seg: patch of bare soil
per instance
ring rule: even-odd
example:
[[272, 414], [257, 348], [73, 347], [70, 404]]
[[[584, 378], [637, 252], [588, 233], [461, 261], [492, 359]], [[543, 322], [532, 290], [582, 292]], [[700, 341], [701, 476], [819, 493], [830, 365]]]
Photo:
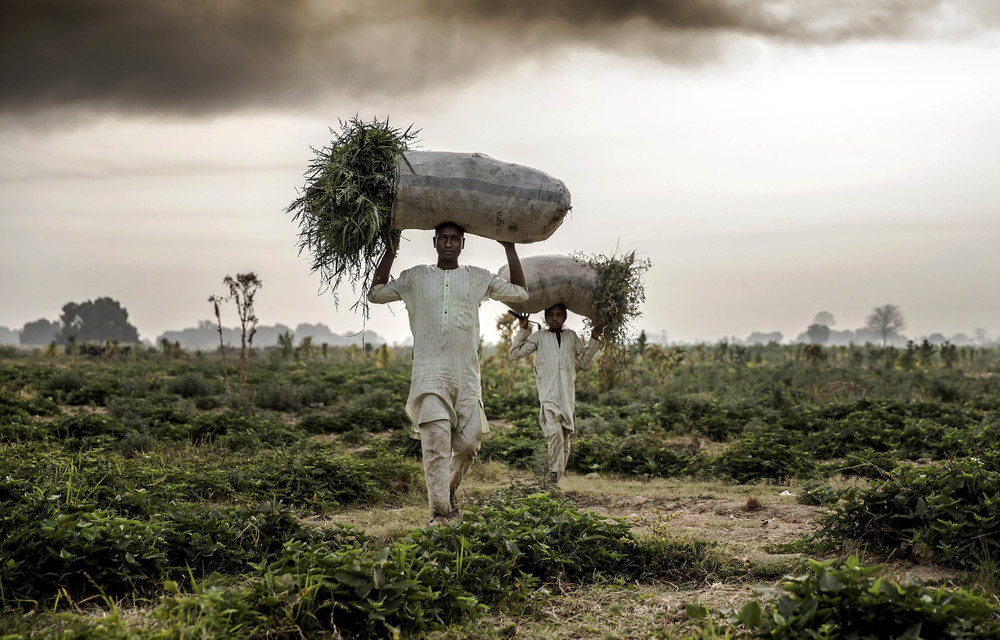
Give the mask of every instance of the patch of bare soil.
[[[554, 640], [587, 640], [673, 638], [691, 637], [682, 631], [694, 623], [685, 612], [688, 605], [708, 607], [711, 611], [736, 610], [751, 597], [749, 590], [738, 585], [715, 583], [695, 589], [677, 588], [670, 585], [630, 585], [612, 588], [605, 586], [556, 584], [550, 588], [552, 595], [536, 610], [513, 615], [500, 612], [491, 613], [476, 623], [480, 629], [493, 629], [491, 633], [471, 637], [494, 638], [499, 637]], [[468, 630], [426, 636], [440, 640], [469, 640]]]
[[[698, 497], [653, 497], [622, 495], [596, 495], [578, 491], [565, 491], [565, 495], [582, 508], [604, 515], [626, 519], [638, 528], [664, 526], [668, 532], [717, 543], [726, 554], [750, 564], [758, 564], [791, 558], [793, 554], [777, 554], [766, 551], [776, 545], [789, 543], [820, 531], [817, 517], [826, 511], [824, 507], [803, 505], [795, 502], [793, 496], [776, 496], [772, 499], [749, 498], [745, 499]], [[869, 554], [865, 558], [866, 564], [884, 564], [883, 574], [897, 581], [918, 580], [932, 584], [953, 581], [963, 576], [963, 572], [933, 564], [933, 558], [915, 557], [913, 561], [890, 559]]]
[[802, 505], [791, 501], [766, 501], [755, 498], [738, 500], [701, 497], [665, 498], [661, 497], [603, 496], [596, 500], [589, 500], [587, 495], [576, 492], [565, 493], [582, 507], [607, 516], [623, 518], [636, 525], [655, 527], [665, 525], [667, 531], [683, 536], [712, 541], [720, 545], [726, 554], [754, 563], [781, 558], [764, 550], [767, 546], [791, 542], [816, 532], [818, 528], [815, 519], [820, 511], [818, 507]]

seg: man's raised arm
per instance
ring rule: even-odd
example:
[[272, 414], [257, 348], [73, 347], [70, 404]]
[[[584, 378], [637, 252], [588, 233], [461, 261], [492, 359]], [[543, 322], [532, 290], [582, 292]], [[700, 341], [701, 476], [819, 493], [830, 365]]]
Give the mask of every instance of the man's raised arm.
[[505, 241], [498, 241], [505, 250], [507, 259], [510, 277], [510, 282], [523, 288], [527, 289], [525, 276], [513, 242]]
[[399, 247], [400, 237], [400, 231], [391, 231], [390, 240], [386, 248], [386, 252], [377, 266], [367, 295], [369, 302], [380, 304], [401, 300], [401, 294], [398, 288], [398, 280], [389, 285], [390, 273], [394, 259]]
[[372, 287], [386, 283], [389, 281], [391, 269], [397, 252], [399, 247], [401, 231], [397, 230], [390, 231], [390, 240], [386, 247], [386, 251], [381, 260], [377, 266], [371, 282]]
[[529, 300], [529, 293], [527, 289], [525, 276], [513, 242], [497, 241], [504, 247], [507, 257], [509, 273], [509, 280], [505, 280], [495, 275], [490, 286], [488, 297], [498, 301], [510, 303], [523, 302]]

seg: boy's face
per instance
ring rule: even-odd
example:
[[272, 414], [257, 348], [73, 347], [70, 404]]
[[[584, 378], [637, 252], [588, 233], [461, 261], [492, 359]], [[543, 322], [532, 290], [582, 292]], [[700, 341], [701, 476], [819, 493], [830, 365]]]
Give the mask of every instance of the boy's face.
[[545, 310], [545, 320], [550, 330], [561, 331], [566, 319], [566, 314], [561, 307], [552, 307]]

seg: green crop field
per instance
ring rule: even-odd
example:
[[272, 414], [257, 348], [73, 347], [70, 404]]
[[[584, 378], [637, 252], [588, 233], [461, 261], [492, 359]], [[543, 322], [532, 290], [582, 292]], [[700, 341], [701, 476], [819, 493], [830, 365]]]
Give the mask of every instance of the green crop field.
[[462, 518], [429, 527], [419, 450], [402, 407], [410, 384], [407, 348], [257, 349], [244, 387], [216, 353], [144, 350], [98, 357], [0, 349], [0, 638], [74, 638], [1000, 638], [1000, 349], [917, 345], [902, 349], [873, 347], [742, 346], [722, 344], [667, 349], [652, 345], [628, 353], [632, 375], [610, 385], [595, 366], [578, 376], [577, 431], [566, 476], [557, 487], [548, 481], [531, 365], [487, 353], [483, 360], [484, 404], [493, 429], [461, 491]]

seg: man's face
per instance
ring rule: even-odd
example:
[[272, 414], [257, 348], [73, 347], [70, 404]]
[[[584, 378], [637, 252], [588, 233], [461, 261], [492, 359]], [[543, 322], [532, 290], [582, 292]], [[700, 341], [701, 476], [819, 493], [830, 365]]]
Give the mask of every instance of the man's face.
[[456, 260], [459, 256], [464, 246], [464, 237], [457, 228], [450, 226], [444, 226], [434, 235], [433, 243], [439, 257], [448, 260]]
[[566, 319], [566, 314], [561, 307], [551, 307], [545, 311], [545, 321], [549, 328], [556, 331], [561, 330]]

